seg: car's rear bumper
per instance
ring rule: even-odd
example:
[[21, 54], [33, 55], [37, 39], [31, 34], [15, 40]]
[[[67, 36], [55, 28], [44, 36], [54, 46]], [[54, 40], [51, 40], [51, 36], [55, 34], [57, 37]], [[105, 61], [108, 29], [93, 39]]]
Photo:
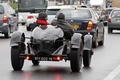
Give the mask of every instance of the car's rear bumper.
[[8, 29], [9, 25], [7, 24], [3, 24], [5, 25], [0, 26], [0, 33], [7, 33], [8, 31]]
[[35, 18], [34, 20], [27, 20], [26, 23], [26, 27], [30, 26], [30, 24], [34, 24], [32, 23], [36, 22]]
[[111, 28], [116, 29], [114, 28], [118, 29], [116, 28], [120, 29], [120, 23], [108, 23], [108, 28]]

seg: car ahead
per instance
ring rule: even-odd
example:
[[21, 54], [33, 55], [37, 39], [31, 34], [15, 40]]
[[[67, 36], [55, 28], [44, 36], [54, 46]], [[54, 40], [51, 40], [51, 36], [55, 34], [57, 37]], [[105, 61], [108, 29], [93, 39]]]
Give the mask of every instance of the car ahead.
[[108, 18], [108, 33], [112, 33], [114, 29], [115, 30], [120, 30], [120, 9], [113, 9], [110, 14]]
[[50, 25], [51, 23], [51, 22], [55, 17], [56, 14], [59, 10], [65, 8], [63, 9], [72, 8], [75, 6], [71, 5], [66, 5], [68, 6], [64, 5], [62, 6], [50, 6], [46, 8], [48, 9], [36, 9], [36, 11], [31, 12], [27, 17], [26, 23], [26, 27], [27, 31], [31, 31], [31, 27], [33, 26], [37, 19], [39, 12], [43, 11], [42, 10], [47, 13], [48, 17], [48, 20], [47, 20]]
[[107, 27], [107, 21], [108, 23], [106, 16], [105, 11], [101, 10], [96, 10], [96, 12], [99, 16], [101, 20], [102, 19], [105, 27], [106, 25]]
[[36, 22], [38, 15], [40, 12], [45, 12], [47, 10], [44, 8], [39, 8], [37, 9], [38, 8], [34, 9], [28, 14], [26, 21], [26, 25], [25, 23], [26, 29], [27, 31], [31, 31], [32, 27], [33, 27], [35, 22]]
[[[84, 35], [89, 33], [90, 34], [93, 36], [93, 47], [95, 48], [99, 45], [97, 44], [102, 45], [104, 44], [104, 26], [102, 20], [100, 20], [98, 14], [93, 10], [89, 8], [82, 8], [76, 9], [76, 8], [74, 9], [62, 9], [59, 11], [58, 12], [56, 15], [56, 18], [58, 14], [61, 13], [65, 14], [65, 19], [72, 27], [73, 28], [74, 28], [76, 33], [80, 33]], [[53, 20], [53, 24], [55, 21], [56, 20]]]
[[47, 7], [47, 8], [46, 12], [48, 16], [48, 20], [47, 20], [50, 25], [51, 23], [51, 22], [55, 17], [56, 13], [61, 9], [60, 6], [51, 6]]
[[63, 5], [61, 6], [49, 6], [46, 11], [46, 12], [48, 15], [48, 20], [47, 20], [50, 25], [53, 19], [54, 19], [56, 14], [60, 9], [64, 9], [75, 8], [77, 6], [73, 5]]
[[18, 28], [17, 24], [18, 25], [17, 15], [15, 13], [14, 9], [7, 3], [0, 3], [0, 33], [4, 34], [5, 38], [6, 38], [10, 37], [10, 33], [11, 33], [17, 30]]
[[103, 11], [105, 11], [105, 15], [108, 20], [108, 18], [111, 12], [114, 8], [107, 8]]

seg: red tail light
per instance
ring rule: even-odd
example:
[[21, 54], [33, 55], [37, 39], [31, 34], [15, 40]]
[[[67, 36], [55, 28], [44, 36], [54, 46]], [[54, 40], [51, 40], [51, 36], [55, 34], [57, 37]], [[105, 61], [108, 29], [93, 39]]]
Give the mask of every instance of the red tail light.
[[26, 56], [26, 60], [29, 60], [30, 58], [30, 56]]
[[8, 23], [8, 17], [9, 16], [5, 15], [3, 17], [3, 23]]
[[31, 16], [31, 15], [26, 18], [30, 19], [35, 17], [33, 16]]
[[111, 22], [111, 17], [108, 17], [108, 22]]
[[88, 25], [86, 29], [87, 30], [91, 30], [92, 29], [94, 25], [92, 21], [90, 21], [92, 20], [88, 21]]
[[53, 60], [57, 61], [61, 61], [59, 60], [63, 59], [59, 56], [55, 56], [57, 57], [53, 57]]

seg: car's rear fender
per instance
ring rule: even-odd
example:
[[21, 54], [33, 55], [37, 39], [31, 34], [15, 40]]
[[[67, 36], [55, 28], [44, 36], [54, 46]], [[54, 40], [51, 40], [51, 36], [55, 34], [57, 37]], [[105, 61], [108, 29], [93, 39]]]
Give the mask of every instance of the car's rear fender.
[[82, 41], [82, 37], [81, 39], [82, 35], [83, 34], [78, 33], [74, 33], [74, 34], [71, 39], [71, 46], [72, 44], [71, 48], [80, 48], [80, 44]]
[[86, 34], [84, 37], [84, 46], [83, 50], [91, 50], [92, 48], [92, 37], [94, 37], [90, 34]]
[[25, 34], [17, 31], [15, 31], [12, 35], [11, 37], [10, 46], [18, 46], [18, 43], [23, 42], [25, 42]]

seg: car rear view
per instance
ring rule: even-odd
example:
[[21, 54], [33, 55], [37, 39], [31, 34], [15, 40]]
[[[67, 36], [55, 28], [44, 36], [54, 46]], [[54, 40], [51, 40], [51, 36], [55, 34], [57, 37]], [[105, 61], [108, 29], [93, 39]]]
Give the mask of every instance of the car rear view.
[[11, 33], [17, 30], [18, 29], [17, 22], [17, 17], [13, 9], [14, 8], [10, 8], [12, 7], [7, 3], [0, 3], [0, 33], [4, 34], [5, 38], [9, 38], [10, 37], [10, 33]]
[[100, 45], [102, 43], [103, 46], [103, 40], [104, 32], [103, 23], [98, 20], [99, 16], [98, 18], [97, 12], [96, 14], [93, 10], [92, 12], [92, 9], [85, 8], [81, 8], [79, 9], [63, 9], [59, 11], [60, 12], [56, 14], [62, 13], [65, 14], [65, 19], [69, 24], [70, 22], [71, 27], [75, 30], [76, 33], [81, 33], [83, 36], [89, 33], [92, 35], [93, 35], [93, 46], [96, 47], [97, 47], [97, 43], [98, 45], [100, 41]]
[[109, 17], [108, 18], [108, 33], [112, 33], [114, 29], [115, 30], [120, 30], [120, 9], [114, 9], [111, 13]]

